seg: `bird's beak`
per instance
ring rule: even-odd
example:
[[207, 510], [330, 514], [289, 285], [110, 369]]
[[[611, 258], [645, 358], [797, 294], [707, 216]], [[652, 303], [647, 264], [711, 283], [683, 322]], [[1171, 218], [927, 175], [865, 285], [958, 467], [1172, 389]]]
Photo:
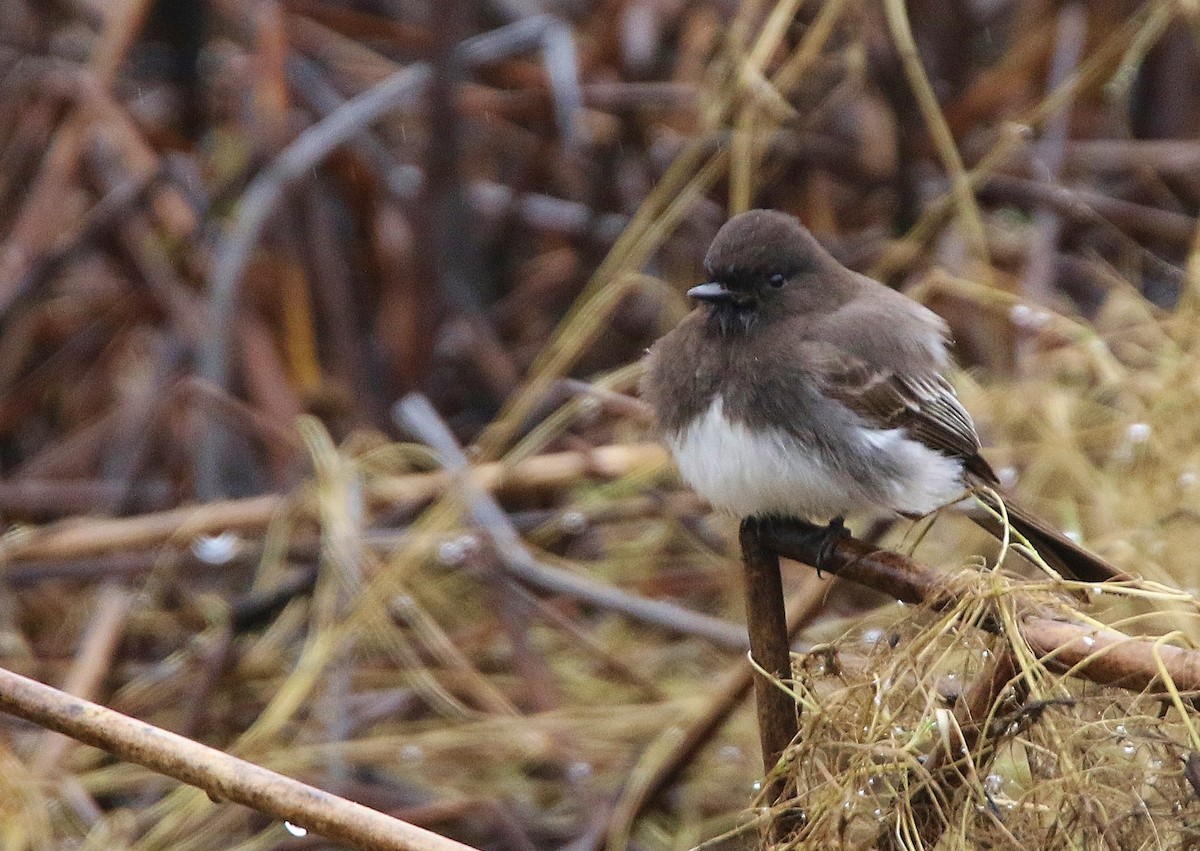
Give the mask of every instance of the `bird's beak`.
[[711, 281], [692, 287], [687, 291], [687, 295], [692, 298], [709, 302], [718, 302], [729, 301], [733, 299], [734, 293], [721, 282]]

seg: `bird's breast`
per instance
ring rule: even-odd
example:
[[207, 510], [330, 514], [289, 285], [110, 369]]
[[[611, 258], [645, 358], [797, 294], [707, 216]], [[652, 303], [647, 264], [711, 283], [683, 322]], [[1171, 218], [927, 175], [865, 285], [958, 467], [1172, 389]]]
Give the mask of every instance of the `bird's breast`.
[[780, 428], [751, 428], [727, 414], [724, 396], [717, 394], [700, 414], [678, 429], [668, 431], [667, 441], [684, 480], [715, 507], [738, 516], [775, 514], [818, 520], [865, 510], [887, 509], [914, 514], [926, 514], [959, 495], [962, 490], [962, 463], [924, 446], [898, 429], [875, 429], [856, 427], [826, 437], [819, 448]]
[[726, 415], [723, 396], [717, 395], [703, 412], [683, 428], [668, 435], [668, 442], [684, 480], [715, 507], [740, 516], [780, 514], [817, 518], [846, 512], [850, 489], [842, 475], [815, 452], [787, 433], [771, 429], [752, 429]]

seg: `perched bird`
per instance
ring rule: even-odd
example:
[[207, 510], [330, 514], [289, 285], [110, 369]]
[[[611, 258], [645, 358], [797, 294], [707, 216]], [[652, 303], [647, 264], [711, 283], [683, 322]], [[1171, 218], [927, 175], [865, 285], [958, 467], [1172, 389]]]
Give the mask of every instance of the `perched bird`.
[[[924, 515], [986, 485], [1000, 491], [999, 480], [983, 456], [973, 422], [942, 373], [949, 366], [948, 329], [942, 318], [914, 300], [838, 263], [794, 217], [776, 211], [753, 210], [734, 217], [719, 230], [704, 260], [709, 280], [687, 291], [701, 304], [650, 349], [642, 389], [686, 482], [715, 507], [742, 517], [789, 516], [830, 522], [837, 531], [847, 513], [884, 510], [910, 516]], [[1117, 574], [1115, 568], [1005, 498], [1010, 522], [1052, 563], [1083, 581], [1102, 581]], [[978, 512], [972, 517], [995, 533], [996, 521]]]

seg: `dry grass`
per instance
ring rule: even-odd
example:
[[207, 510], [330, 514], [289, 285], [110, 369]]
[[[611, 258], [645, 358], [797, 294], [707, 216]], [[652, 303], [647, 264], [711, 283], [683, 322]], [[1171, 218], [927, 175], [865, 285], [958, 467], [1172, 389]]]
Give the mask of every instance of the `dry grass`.
[[[936, 619], [913, 613], [852, 634], [804, 660], [795, 687], [804, 708], [800, 742], [790, 753], [793, 788], [785, 804], [803, 809], [807, 820], [796, 838], [778, 847], [858, 848], [908, 842], [900, 847], [923, 847], [917, 837], [935, 825], [941, 848], [1020, 847], [1053, 849], [1087, 847], [1143, 849], [1187, 846], [1197, 840], [1198, 795], [1185, 776], [1198, 714], [1185, 694], [1185, 717], [1168, 700], [1088, 684], [1040, 671], [1022, 671], [1021, 687], [1011, 683], [989, 709], [983, 741], [962, 752], [953, 708], [987, 662], [1009, 649], [1007, 638], [987, 638], [961, 622], [962, 611]], [[954, 753], [953, 766], [930, 772], [926, 762], [938, 751]]]

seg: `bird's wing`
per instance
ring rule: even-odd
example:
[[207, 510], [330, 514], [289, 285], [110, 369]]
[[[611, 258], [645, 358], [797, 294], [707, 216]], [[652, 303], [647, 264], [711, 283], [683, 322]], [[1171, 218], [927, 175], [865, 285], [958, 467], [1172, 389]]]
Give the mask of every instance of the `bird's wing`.
[[903, 374], [867, 361], [829, 343], [808, 343], [804, 346], [810, 349], [807, 361], [813, 366], [812, 378], [824, 394], [840, 402], [873, 427], [883, 429], [902, 428], [914, 439], [949, 456], [971, 461], [979, 456], [980, 443], [971, 417], [963, 407], [950, 383], [934, 369]]

